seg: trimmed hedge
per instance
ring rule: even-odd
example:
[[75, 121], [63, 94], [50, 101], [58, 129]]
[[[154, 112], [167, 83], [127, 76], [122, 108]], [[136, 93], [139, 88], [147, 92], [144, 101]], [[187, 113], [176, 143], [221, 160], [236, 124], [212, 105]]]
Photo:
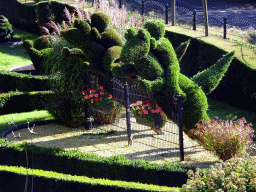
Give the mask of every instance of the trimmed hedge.
[[22, 167], [4, 166], [0, 166], [0, 176], [3, 182], [1, 182], [1, 190], [10, 192], [14, 192], [19, 191], [24, 188], [27, 175], [29, 179], [27, 191], [31, 190], [31, 186], [30, 178], [33, 177], [33, 190], [39, 192], [52, 191], [56, 192], [61, 191], [69, 192], [78, 191], [91, 191], [89, 192], [98, 191], [108, 191], [112, 192], [133, 191], [139, 192], [148, 191], [170, 191], [174, 189], [172, 188], [153, 185], [149, 185], [131, 182], [119, 181], [115, 181], [103, 179], [98, 179], [90, 178], [83, 176], [73, 176], [65, 174], [41, 170], [27, 169]]
[[52, 19], [57, 23], [61, 23], [64, 20], [66, 20], [63, 11], [66, 6], [72, 14], [75, 10], [74, 7], [67, 4], [55, 1], [43, 1], [38, 3], [33, 6], [26, 5], [21, 3], [16, 0], [1, 0], [0, 3], [0, 13], [8, 18], [10, 22], [15, 27], [19, 29], [25, 30], [32, 33], [39, 34], [40, 34], [40, 31], [39, 26], [44, 24]]
[[31, 167], [31, 157], [34, 157], [34, 168], [67, 174], [97, 178], [104, 178], [112, 180], [120, 180], [132, 182], [137, 182], [165, 186], [176, 187], [180, 187], [185, 184], [188, 178], [186, 174], [189, 168], [180, 166], [178, 163], [161, 164], [151, 163], [141, 160], [127, 160], [124, 156], [102, 157], [93, 154], [80, 152], [77, 150], [72, 150], [68, 151], [58, 148], [46, 148], [28, 144], [18, 144], [10, 143], [1, 139], [0, 140], [0, 163], [1, 165], [18, 166], [26, 167], [27, 165], [25, 155], [25, 150], [28, 155], [29, 167]]
[[0, 13], [4, 15], [8, 18], [10, 23], [15, 27], [19, 29], [26, 30], [26, 31], [34, 33], [39, 34], [39, 29], [38, 27], [36, 14], [34, 6], [29, 6], [21, 3], [16, 0], [1, 0], [0, 3]]
[[2, 93], [0, 96], [0, 111], [1, 115], [6, 114], [14, 113], [31, 111], [36, 110], [41, 110], [45, 108], [43, 102], [47, 103], [46, 102], [51, 95], [54, 94], [52, 91], [36, 91], [32, 92], [16, 92]]
[[[234, 106], [242, 108], [253, 111], [256, 111], [256, 83], [256, 70], [243, 61], [235, 57], [232, 62], [226, 74], [223, 78], [219, 85], [209, 96], [221, 101], [228, 103]], [[186, 53], [180, 62], [181, 73], [189, 77], [192, 77], [199, 72], [210, 67], [220, 58], [228, 52], [220, 48], [215, 45], [209, 44], [199, 39], [191, 37], [190, 36], [170, 31], [166, 31], [166, 36], [171, 42], [176, 49], [181, 43], [191, 39], [191, 41]]]
[[47, 76], [35, 76], [29, 75], [13, 72], [2, 70], [0, 70], [0, 90], [5, 91], [17, 91], [15, 90], [24, 91], [41, 91], [50, 90], [49, 81]]

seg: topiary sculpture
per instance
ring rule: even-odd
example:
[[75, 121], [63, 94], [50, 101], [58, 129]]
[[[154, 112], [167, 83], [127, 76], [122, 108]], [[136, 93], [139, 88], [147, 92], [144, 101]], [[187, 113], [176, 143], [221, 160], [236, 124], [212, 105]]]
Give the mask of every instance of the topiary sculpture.
[[44, 69], [43, 62], [48, 58], [49, 58], [53, 50], [53, 48], [49, 48], [47, 44], [42, 44], [39, 46], [44, 48], [40, 50], [39, 50], [33, 47], [33, 45], [32, 41], [28, 40], [25, 40], [22, 45], [27, 51], [36, 70], [42, 72]]
[[0, 15], [0, 43], [4, 43], [9, 41], [13, 38], [13, 34], [12, 25], [11, 25], [6, 17], [2, 15]]
[[[168, 39], [164, 38], [165, 30], [164, 24], [160, 21], [153, 21], [146, 23], [144, 28], [139, 29], [138, 33], [135, 29], [128, 29], [125, 35], [126, 42], [122, 49], [122, 51], [119, 60], [125, 64], [113, 67], [113, 75], [119, 77], [125, 77], [132, 78], [140, 84], [141, 89], [151, 92], [157, 104], [162, 107], [163, 111], [167, 114], [168, 118], [172, 119], [171, 108], [173, 95], [177, 94], [181, 94], [183, 98], [184, 131], [187, 132], [192, 129], [199, 120], [209, 120], [209, 116], [207, 114], [208, 104], [206, 94], [208, 94], [218, 85], [224, 74], [227, 70], [233, 58], [234, 52], [229, 53], [222, 58], [214, 65], [208, 69], [198, 74], [191, 79], [180, 73], [179, 61], [174, 50], [172, 45]], [[127, 68], [132, 71], [133, 75], [127, 74]], [[182, 55], [181, 53], [178, 58], [181, 59]]]
[[100, 75], [106, 75], [111, 69], [114, 62], [119, 56], [121, 52], [121, 49], [124, 43], [122, 39], [118, 33], [112, 28], [108, 28], [110, 21], [109, 17], [105, 13], [97, 12], [91, 15], [91, 22], [88, 20], [75, 19], [74, 23], [73, 28], [66, 29], [61, 32], [61, 36], [65, 39], [71, 44], [75, 47], [80, 48], [83, 52], [85, 56], [85, 60], [89, 65], [88, 70]]

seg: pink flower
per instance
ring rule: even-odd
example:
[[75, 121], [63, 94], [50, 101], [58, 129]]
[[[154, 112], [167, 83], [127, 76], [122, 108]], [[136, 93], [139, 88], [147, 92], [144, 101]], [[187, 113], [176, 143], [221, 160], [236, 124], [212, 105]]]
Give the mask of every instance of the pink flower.
[[98, 97], [98, 93], [97, 93], [93, 96]]
[[91, 99], [91, 103], [94, 103], [94, 101], [95, 100]]
[[148, 110], [144, 109], [143, 112], [144, 114], [148, 114]]
[[159, 108], [158, 108], [154, 111], [157, 113], [158, 113], [163, 109]]
[[148, 106], [149, 111], [151, 108], [151, 106]]
[[141, 108], [138, 112], [138, 114], [141, 114], [143, 111]]
[[95, 95], [91, 93], [89, 96], [89, 98], [91, 98]]
[[92, 90], [93, 94], [95, 91], [96, 90]]
[[103, 86], [99, 86], [101, 87], [99, 88], [103, 90]]
[[153, 109], [150, 111], [153, 113], [155, 113], [155, 110]]
[[100, 95], [104, 95], [104, 92], [100, 92]]
[[85, 99], [89, 99], [89, 96], [87, 95], [84, 96]]
[[163, 112], [160, 112], [161, 115], [163, 115]]
[[144, 103], [141, 101], [137, 101], [136, 105], [137, 104], [138, 105], [142, 105]]

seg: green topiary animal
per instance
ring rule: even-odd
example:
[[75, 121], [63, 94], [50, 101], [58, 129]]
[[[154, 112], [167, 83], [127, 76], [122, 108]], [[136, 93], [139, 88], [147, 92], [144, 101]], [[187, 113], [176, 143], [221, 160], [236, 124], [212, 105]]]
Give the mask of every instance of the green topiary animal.
[[110, 20], [108, 16], [104, 13], [100, 12], [97, 12], [91, 15], [91, 22], [88, 20], [75, 19], [74, 23], [73, 28], [66, 29], [61, 32], [61, 36], [74, 46], [82, 50], [85, 56], [85, 61], [88, 65], [88, 71], [94, 72], [95, 74], [104, 75], [112, 69], [112, 65], [114, 65], [114, 61], [118, 58], [121, 52], [121, 48], [124, 43], [122, 39], [118, 33], [113, 29], [108, 27]]
[[11, 25], [6, 17], [2, 15], [0, 15], [0, 43], [4, 43], [9, 41], [13, 38], [13, 34], [12, 25]]
[[[46, 48], [39, 50], [33, 47], [33, 42], [29, 40], [25, 40], [22, 45], [27, 51], [34, 66], [37, 71], [43, 71], [44, 69], [44, 68], [43, 64], [46, 59], [50, 57], [53, 50], [53, 48]], [[47, 45], [46, 47], [48, 47]]]
[[[135, 29], [128, 29], [125, 35], [126, 42], [122, 49], [120, 57], [120, 66], [114, 66], [112, 73], [114, 76], [121, 77], [132, 78], [139, 83], [141, 89], [151, 92], [156, 103], [162, 107], [163, 111], [167, 114], [168, 118], [172, 119], [171, 107], [173, 95], [181, 94], [183, 97], [184, 132], [187, 132], [193, 128], [200, 119], [209, 120], [209, 116], [207, 114], [208, 104], [206, 95], [216, 88], [230, 64], [234, 56], [234, 52], [229, 53], [222, 58], [214, 65], [208, 69], [198, 74], [193, 78], [191, 79], [180, 73], [179, 61], [174, 50], [172, 45], [168, 39], [164, 38], [165, 31], [163, 22], [153, 20], [153, 21], [146, 23], [144, 28], [139, 29], [138, 33]], [[131, 70], [133, 75], [127, 74], [127, 67]], [[183, 53], [179, 53], [179, 59], [182, 58]]]

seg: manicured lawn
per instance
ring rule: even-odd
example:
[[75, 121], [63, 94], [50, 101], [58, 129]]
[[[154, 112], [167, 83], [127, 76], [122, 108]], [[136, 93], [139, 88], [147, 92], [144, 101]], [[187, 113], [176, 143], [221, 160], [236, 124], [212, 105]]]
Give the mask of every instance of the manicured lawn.
[[[0, 70], [8, 70], [8, 69], [16, 66], [23, 65], [32, 64], [32, 63], [29, 56], [26, 52], [22, 45], [15, 45], [11, 46], [0, 46]], [[20, 38], [24, 41], [25, 40], [33, 40], [37, 38], [39, 36], [32, 34], [31, 34], [25, 31], [16, 29], [14, 27], [14, 38]]]

